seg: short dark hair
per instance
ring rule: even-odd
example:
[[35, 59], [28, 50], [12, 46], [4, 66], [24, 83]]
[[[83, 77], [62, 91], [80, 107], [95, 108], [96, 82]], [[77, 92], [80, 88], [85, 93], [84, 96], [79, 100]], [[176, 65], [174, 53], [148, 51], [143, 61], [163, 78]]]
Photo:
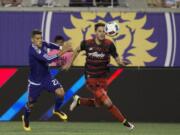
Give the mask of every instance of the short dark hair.
[[54, 42], [57, 42], [59, 40], [63, 40], [64, 42], [64, 37], [60, 35], [58, 35], [54, 38]]
[[31, 34], [31, 37], [35, 37], [33, 36], [38, 35], [40, 34], [41, 36], [42, 32], [40, 30], [36, 29], [34, 29]]
[[95, 30], [96, 32], [98, 28], [99, 27], [105, 27], [105, 24], [103, 23], [96, 23], [94, 28]]

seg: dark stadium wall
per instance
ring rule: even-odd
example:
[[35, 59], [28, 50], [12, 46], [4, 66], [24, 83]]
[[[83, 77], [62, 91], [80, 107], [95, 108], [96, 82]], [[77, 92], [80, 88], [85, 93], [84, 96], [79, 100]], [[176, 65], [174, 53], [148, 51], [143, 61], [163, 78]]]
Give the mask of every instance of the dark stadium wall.
[[[109, 87], [108, 93], [114, 103], [127, 117], [130, 121], [151, 122], [180, 122], [180, 107], [179, 109], [180, 101], [180, 89], [179, 91], [180, 69], [178, 68], [127, 68], [115, 79]], [[20, 120], [20, 116], [22, 115], [23, 107], [21, 107], [26, 98], [22, 97], [26, 91], [27, 87], [28, 67], [20, 67], [22, 68], [17, 68], [17, 72], [4, 84], [0, 88], [0, 120], [6, 119], [11, 120]], [[99, 108], [91, 108], [80, 106], [72, 112], [69, 111], [69, 102], [62, 108], [69, 116], [69, 121], [82, 121], [86, 122], [95, 121], [106, 121], [104, 122], [116, 121], [107, 110], [105, 107]], [[54, 95], [44, 92], [40, 97], [37, 102], [32, 113], [31, 119], [36, 121], [42, 119], [43, 115], [51, 108], [54, 102]], [[60, 71], [56, 76], [60, 81], [63, 85], [66, 91], [80, 78], [83, 73], [83, 68], [74, 68], [67, 72]], [[86, 89], [84, 85], [78, 92], [78, 95], [85, 97], [93, 97]], [[53, 116], [46, 119], [54, 121], [59, 120]], [[112, 69], [111, 72], [112, 73], [116, 71], [116, 69]], [[7, 117], [8, 111], [11, 112]], [[9, 117], [13, 114], [12, 118]], [[14, 115], [13, 113], [18, 111]], [[79, 82], [78, 86], [79, 84], [83, 82]], [[16, 104], [16, 106], [12, 105]]]

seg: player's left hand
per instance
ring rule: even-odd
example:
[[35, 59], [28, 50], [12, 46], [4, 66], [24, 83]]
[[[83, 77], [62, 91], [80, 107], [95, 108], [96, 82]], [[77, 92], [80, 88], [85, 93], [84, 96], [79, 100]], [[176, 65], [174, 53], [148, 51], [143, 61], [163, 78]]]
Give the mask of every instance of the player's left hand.
[[59, 56], [61, 56], [65, 53], [68, 52], [72, 52], [73, 51], [71, 42], [67, 42], [69, 41], [65, 42], [63, 46], [61, 52], [60, 50]]
[[72, 44], [71, 42], [67, 41], [66, 41], [63, 46], [62, 51], [64, 50], [67, 51], [73, 51]]
[[63, 70], [68, 71], [70, 68], [72, 64], [70, 63], [68, 63], [64, 65], [60, 68]]

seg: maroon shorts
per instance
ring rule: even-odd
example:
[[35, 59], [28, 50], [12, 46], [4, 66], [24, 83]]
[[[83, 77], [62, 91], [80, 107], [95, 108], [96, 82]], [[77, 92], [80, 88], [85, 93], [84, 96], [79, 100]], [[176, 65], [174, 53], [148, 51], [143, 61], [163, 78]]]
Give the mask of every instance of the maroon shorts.
[[86, 82], [88, 90], [93, 94], [95, 99], [97, 100], [95, 101], [99, 104], [102, 104], [102, 100], [103, 101], [108, 97], [107, 94], [107, 79], [105, 78], [91, 78], [87, 79], [87, 82]]

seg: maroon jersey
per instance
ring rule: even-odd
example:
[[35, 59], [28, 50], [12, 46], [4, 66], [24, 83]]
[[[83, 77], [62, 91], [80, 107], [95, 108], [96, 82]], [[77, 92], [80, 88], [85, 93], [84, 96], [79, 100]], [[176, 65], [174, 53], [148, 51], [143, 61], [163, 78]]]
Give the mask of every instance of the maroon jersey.
[[102, 43], [103, 44], [98, 45], [96, 44], [95, 39], [89, 39], [91, 40], [86, 40], [81, 42], [81, 50], [87, 51], [86, 52], [86, 57], [85, 70], [85, 74], [86, 78], [103, 78], [107, 77], [108, 71], [109, 73], [109, 68], [108, 64], [110, 63], [110, 56], [113, 56], [114, 58], [118, 57], [118, 55], [116, 49], [116, 48], [113, 42], [107, 39], [104, 39]]

